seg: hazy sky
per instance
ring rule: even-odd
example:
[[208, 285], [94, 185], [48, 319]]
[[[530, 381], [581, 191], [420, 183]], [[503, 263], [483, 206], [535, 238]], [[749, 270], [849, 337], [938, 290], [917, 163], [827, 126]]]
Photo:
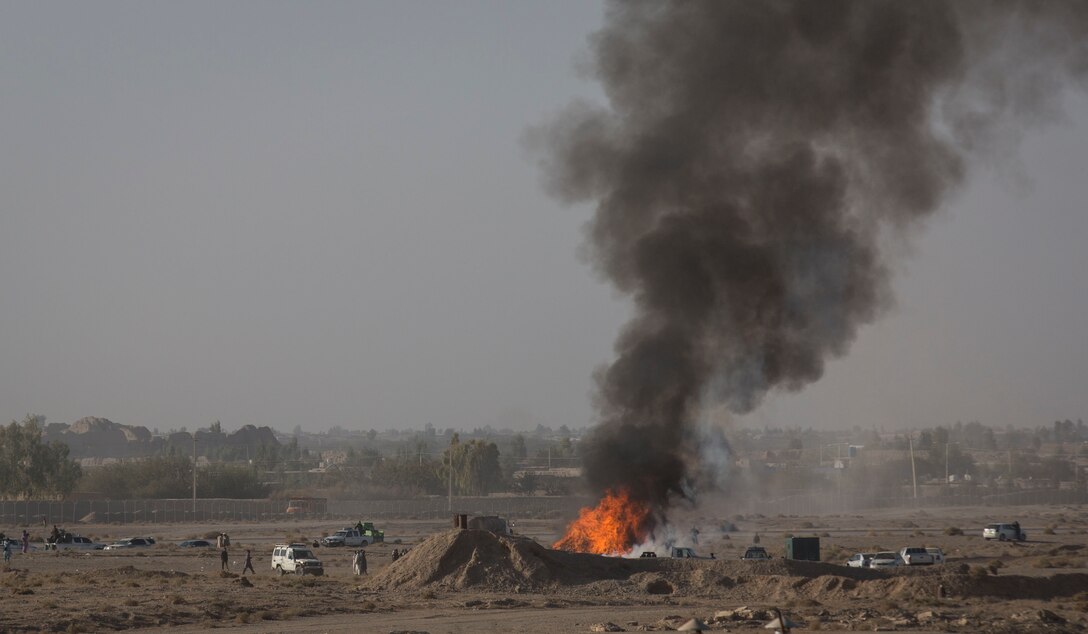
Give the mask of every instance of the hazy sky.
[[[91, 415], [162, 429], [205, 426], [218, 418], [228, 430], [249, 423], [291, 429], [480, 426], [589, 425], [593, 369], [611, 359], [612, 344], [628, 308], [578, 255], [589, 207], [563, 208], [543, 193], [535, 160], [522, 146], [523, 133], [577, 98], [601, 100], [600, 89], [576, 71], [602, 10], [595, 2], [534, 2], [408, 2], [356, 3], [190, 2], [0, 3], [0, 415], [11, 420], [32, 411], [60, 423]], [[1067, 101], [1066, 121], [1027, 132], [1016, 157], [976, 167], [973, 179], [897, 259], [897, 307], [863, 332], [848, 357], [831, 363], [824, 379], [800, 395], [775, 395], [745, 421], [756, 425], [897, 427], [977, 420], [990, 424], [1032, 425], [1088, 415], [1088, 100], [1079, 95]]]

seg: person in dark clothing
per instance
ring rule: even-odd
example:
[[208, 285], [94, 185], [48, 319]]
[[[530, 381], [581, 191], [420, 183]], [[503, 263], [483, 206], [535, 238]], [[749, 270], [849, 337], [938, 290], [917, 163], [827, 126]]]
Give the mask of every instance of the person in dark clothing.
[[246, 556], [243, 571], [243, 575], [248, 570], [255, 574], [255, 570], [253, 567], [251, 557], [251, 551], [246, 549]]
[[220, 555], [221, 561], [221, 570], [226, 571], [229, 569], [229, 556], [227, 548], [223, 548]]

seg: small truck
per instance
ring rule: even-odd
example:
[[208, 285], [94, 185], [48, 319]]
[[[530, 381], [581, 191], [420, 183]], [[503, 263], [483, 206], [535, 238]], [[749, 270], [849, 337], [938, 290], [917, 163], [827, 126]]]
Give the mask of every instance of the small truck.
[[362, 534], [356, 527], [346, 527], [337, 531], [332, 535], [326, 537], [321, 540], [322, 545], [328, 547], [352, 546], [353, 547], [366, 546], [372, 543], [372, 539]]
[[384, 542], [384, 531], [377, 529], [372, 522], [358, 522], [355, 527], [368, 541], [368, 543], [373, 543]]
[[689, 547], [674, 547], [670, 549], [670, 557], [674, 558], [693, 559], [713, 559], [714, 556], [708, 557], [697, 555], [693, 549]]

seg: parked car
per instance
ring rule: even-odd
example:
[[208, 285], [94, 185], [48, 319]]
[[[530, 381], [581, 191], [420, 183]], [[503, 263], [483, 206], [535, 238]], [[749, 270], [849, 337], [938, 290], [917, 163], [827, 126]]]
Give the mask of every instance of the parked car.
[[1017, 521], [1012, 523], [1000, 523], [990, 524], [985, 527], [983, 531], [983, 536], [985, 540], [997, 539], [1001, 541], [1013, 540], [1014, 541], [1026, 541], [1028, 535], [1021, 528]]
[[905, 565], [934, 565], [934, 557], [923, 547], [904, 547], [899, 554]]
[[934, 559], [934, 564], [942, 565], [946, 562], [944, 553], [941, 548], [937, 547], [927, 547], [926, 549]]
[[179, 547], [186, 548], [209, 548], [214, 545], [209, 541], [201, 539], [196, 539], [194, 540], [187, 540], [179, 543]]
[[134, 537], [118, 540], [117, 542], [105, 546], [103, 550], [114, 550], [149, 547], [154, 545], [155, 541], [151, 538]]
[[674, 558], [695, 559], [713, 559], [713, 556], [707, 557], [698, 555], [691, 547], [673, 547], [670, 551], [670, 557]]
[[903, 561], [898, 553], [885, 551], [876, 553], [871, 560], [869, 567], [872, 568], [883, 568], [898, 567], [903, 565]]
[[323, 575], [323, 566], [306, 544], [283, 544], [275, 546], [271, 561], [271, 567], [273, 571], [277, 571], [281, 576], [288, 573], [303, 574], [309, 574], [317, 576]]
[[104, 544], [94, 542], [89, 538], [78, 535], [74, 535], [65, 533], [54, 543], [46, 545], [55, 550], [101, 550], [105, 548]]
[[866, 568], [870, 567], [870, 563], [874, 556], [874, 553], [857, 553], [845, 562], [846, 566], [851, 567]]
[[747, 548], [741, 559], [744, 560], [770, 560], [771, 557], [764, 547], [756, 546], [752, 546]]
[[337, 531], [332, 535], [326, 537], [321, 540], [322, 545], [328, 547], [350, 546], [355, 547], [364, 547], [370, 544], [372, 539], [362, 534], [357, 528], [351, 527], [347, 527]]

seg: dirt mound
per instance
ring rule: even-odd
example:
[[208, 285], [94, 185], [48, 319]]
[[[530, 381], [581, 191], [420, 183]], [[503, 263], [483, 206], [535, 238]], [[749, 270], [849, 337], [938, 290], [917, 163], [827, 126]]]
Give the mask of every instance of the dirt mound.
[[848, 601], [852, 599], [902, 599], [917, 600], [935, 598], [941, 585], [950, 596], [1043, 599], [1072, 596], [1088, 587], [1087, 574], [1068, 574], [1031, 578], [1009, 575], [978, 577], [939, 567], [906, 568], [891, 572], [846, 567], [832, 564], [779, 559], [763, 562], [689, 560], [665, 558], [627, 559], [550, 550], [529, 539], [470, 529], [449, 531], [435, 535], [412, 549], [409, 553], [372, 577], [367, 583], [376, 589], [436, 587], [454, 590], [470, 589], [500, 592], [558, 591], [565, 587], [578, 594], [601, 596], [668, 594], [729, 598], [739, 600], [784, 600]]
[[562, 585], [576, 585], [606, 579], [628, 578], [637, 569], [630, 560], [550, 550], [527, 538], [495, 534], [486, 530], [449, 530], [431, 537], [410, 550], [408, 554], [394, 562], [370, 579], [369, 583], [376, 588], [418, 588], [432, 585], [456, 589], [474, 588], [501, 591], [536, 591]]
[[137, 578], [148, 579], [170, 579], [188, 577], [189, 575], [185, 572], [170, 570], [147, 570], [139, 569], [130, 565], [118, 567], [96, 570], [79, 573], [80, 576], [87, 579], [106, 579], [115, 577], [129, 579]]
[[1018, 575], [1004, 575], [980, 577], [969, 575], [955, 575], [947, 577], [943, 582], [954, 596], [969, 597], [985, 596], [1012, 599], [1031, 599], [1048, 600], [1057, 598], [1074, 596], [1088, 588], [1088, 574], [1076, 573], [1074, 574], [1058, 574], [1047, 577], [1030, 577]]

